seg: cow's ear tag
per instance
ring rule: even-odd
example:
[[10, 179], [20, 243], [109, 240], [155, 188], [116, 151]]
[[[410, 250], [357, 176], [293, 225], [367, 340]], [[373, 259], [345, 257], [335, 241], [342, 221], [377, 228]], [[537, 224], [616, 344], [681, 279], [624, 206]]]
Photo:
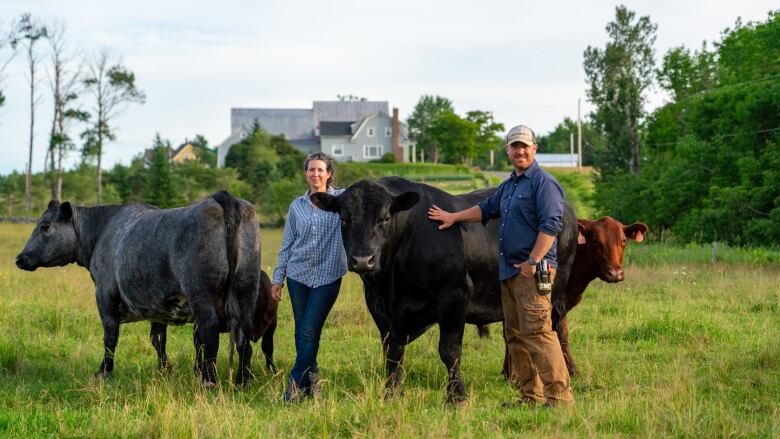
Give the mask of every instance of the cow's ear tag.
[[635, 238], [635, 241], [638, 242], [642, 242], [643, 240], [643, 235], [641, 231], [637, 231]]
[[578, 244], [584, 244], [586, 243], [586, 239], [585, 239], [584, 235], [581, 234], [583, 233], [578, 233]]

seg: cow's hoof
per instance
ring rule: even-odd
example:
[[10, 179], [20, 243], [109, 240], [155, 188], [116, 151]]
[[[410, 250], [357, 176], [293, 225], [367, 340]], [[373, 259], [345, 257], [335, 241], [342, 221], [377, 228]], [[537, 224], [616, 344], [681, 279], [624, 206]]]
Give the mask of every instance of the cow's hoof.
[[453, 407], [457, 408], [465, 406], [469, 399], [465, 396], [449, 396], [445, 401], [445, 405], [449, 407]]
[[211, 381], [207, 381], [203, 380], [202, 382], [201, 380], [201, 386], [206, 389], [212, 389], [216, 387], [217, 386], [215, 382]]
[[251, 373], [252, 372], [245, 372], [247, 373], [239, 374], [237, 373], [234, 380], [236, 386], [248, 386], [254, 377]]
[[158, 364], [158, 372], [162, 374], [169, 372], [172, 368], [171, 369], [171, 365], [169, 362], [165, 361], [165, 362]]
[[94, 376], [99, 379], [105, 379], [103, 380], [110, 378], [112, 374], [112, 371], [102, 370], [97, 371]]
[[399, 387], [389, 387], [385, 389], [384, 396], [384, 400], [389, 400], [395, 398], [395, 397], [403, 395], [403, 389]]

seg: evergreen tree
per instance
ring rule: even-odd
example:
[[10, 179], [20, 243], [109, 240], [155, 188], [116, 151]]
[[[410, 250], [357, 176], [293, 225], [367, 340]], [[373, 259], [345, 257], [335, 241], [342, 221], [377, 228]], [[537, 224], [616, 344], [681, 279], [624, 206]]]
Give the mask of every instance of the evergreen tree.
[[152, 205], [162, 208], [169, 208], [183, 205], [185, 201], [180, 189], [173, 165], [170, 159], [170, 155], [172, 150], [169, 140], [163, 140], [157, 132], [154, 139], [147, 175], [147, 182], [144, 197], [144, 201]]

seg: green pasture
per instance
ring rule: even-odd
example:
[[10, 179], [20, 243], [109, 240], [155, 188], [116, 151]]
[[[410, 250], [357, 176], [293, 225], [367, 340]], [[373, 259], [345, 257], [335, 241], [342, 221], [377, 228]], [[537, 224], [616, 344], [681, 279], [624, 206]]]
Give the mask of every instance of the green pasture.
[[[13, 261], [33, 226], [0, 224], [0, 436], [25, 437], [388, 437], [613, 436], [777, 437], [780, 433], [780, 311], [780, 271], [777, 267], [777, 252], [751, 253], [729, 248], [720, 249], [721, 262], [711, 265], [704, 249], [648, 243], [630, 246], [626, 259], [626, 281], [612, 286], [595, 280], [570, 318], [572, 348], [582, 374], [572, 379], [577, 405], [559, 409], [501, 408], [516, 395], [500, 374], [503, 351], [500, 325], [492, 325], [489, 339], [479, 339], [473, 326], [466, 327], [462, 368], [469, 395], [468, 403], [458, 408], [443, 405], [446, 373], [437, 355], [437, 327], [407, 347], [405, 392], [400, 396], [383, 401], [384, 372], [377, 330], [366, 310], [359, 279], [350, 273], [344, 281], [340, 297], [324, 329], [319, 360], [324, 386], [323, 398], [289, 406], [280, 403], [286, 375], [294, 360], [293, 329], [289, 298], [285, 297], [280, 308], [275, 358], [281, 372], [271, 376], [257, 360], [252, 367], [257, 379], [247, 388], [233, 388], [228, 379], [225, 335], [220, 352], [220, 386], [203, 390], [192, 370], [191, 326], [170, 328], [168, 347], [173, 369], [165, 374], [157, 373], [155, 353], [148, 339], [148, 323], [135, 323], [122, 326], [114, 376], [106, 382], [93, 377], [102, 355], [102, 332], [88, 271], [76, 266], [42, 269], [30, 274], [15, 268]], [[278, 229], [263, 230], [263, 269], [272, 270], [282, 231]]]

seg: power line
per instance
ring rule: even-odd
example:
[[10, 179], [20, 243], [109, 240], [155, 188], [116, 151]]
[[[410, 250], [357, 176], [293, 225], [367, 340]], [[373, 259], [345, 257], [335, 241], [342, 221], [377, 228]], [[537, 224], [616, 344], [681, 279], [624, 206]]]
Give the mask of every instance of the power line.
[[778, 78], [780, 78], [780, 74], [777, 74], [770, 76], [753, 80], [745, 81], [738, 83], [705, 89], [685, 97], [675, 103], [682, 103], [690, 99], [712, 92], [736, 87], [744, 85], [752, 84], [766, 81]]
[[[752, 132], [743, 132], [723, 134], [717, 134], [713, 136], [714, 137], [708, 140], [710, 141], [715, 138], [727, 138], [731, 137], [753, 135], [773, 132], [780, 131], [780, 127], [776, 127], [769, 129], [765, 129]], [[672, 142], [652, 144], [645, 146], [655, 147], [675, 145], [683, 142], [681, 141], [675, 141], [677, 142]]]

